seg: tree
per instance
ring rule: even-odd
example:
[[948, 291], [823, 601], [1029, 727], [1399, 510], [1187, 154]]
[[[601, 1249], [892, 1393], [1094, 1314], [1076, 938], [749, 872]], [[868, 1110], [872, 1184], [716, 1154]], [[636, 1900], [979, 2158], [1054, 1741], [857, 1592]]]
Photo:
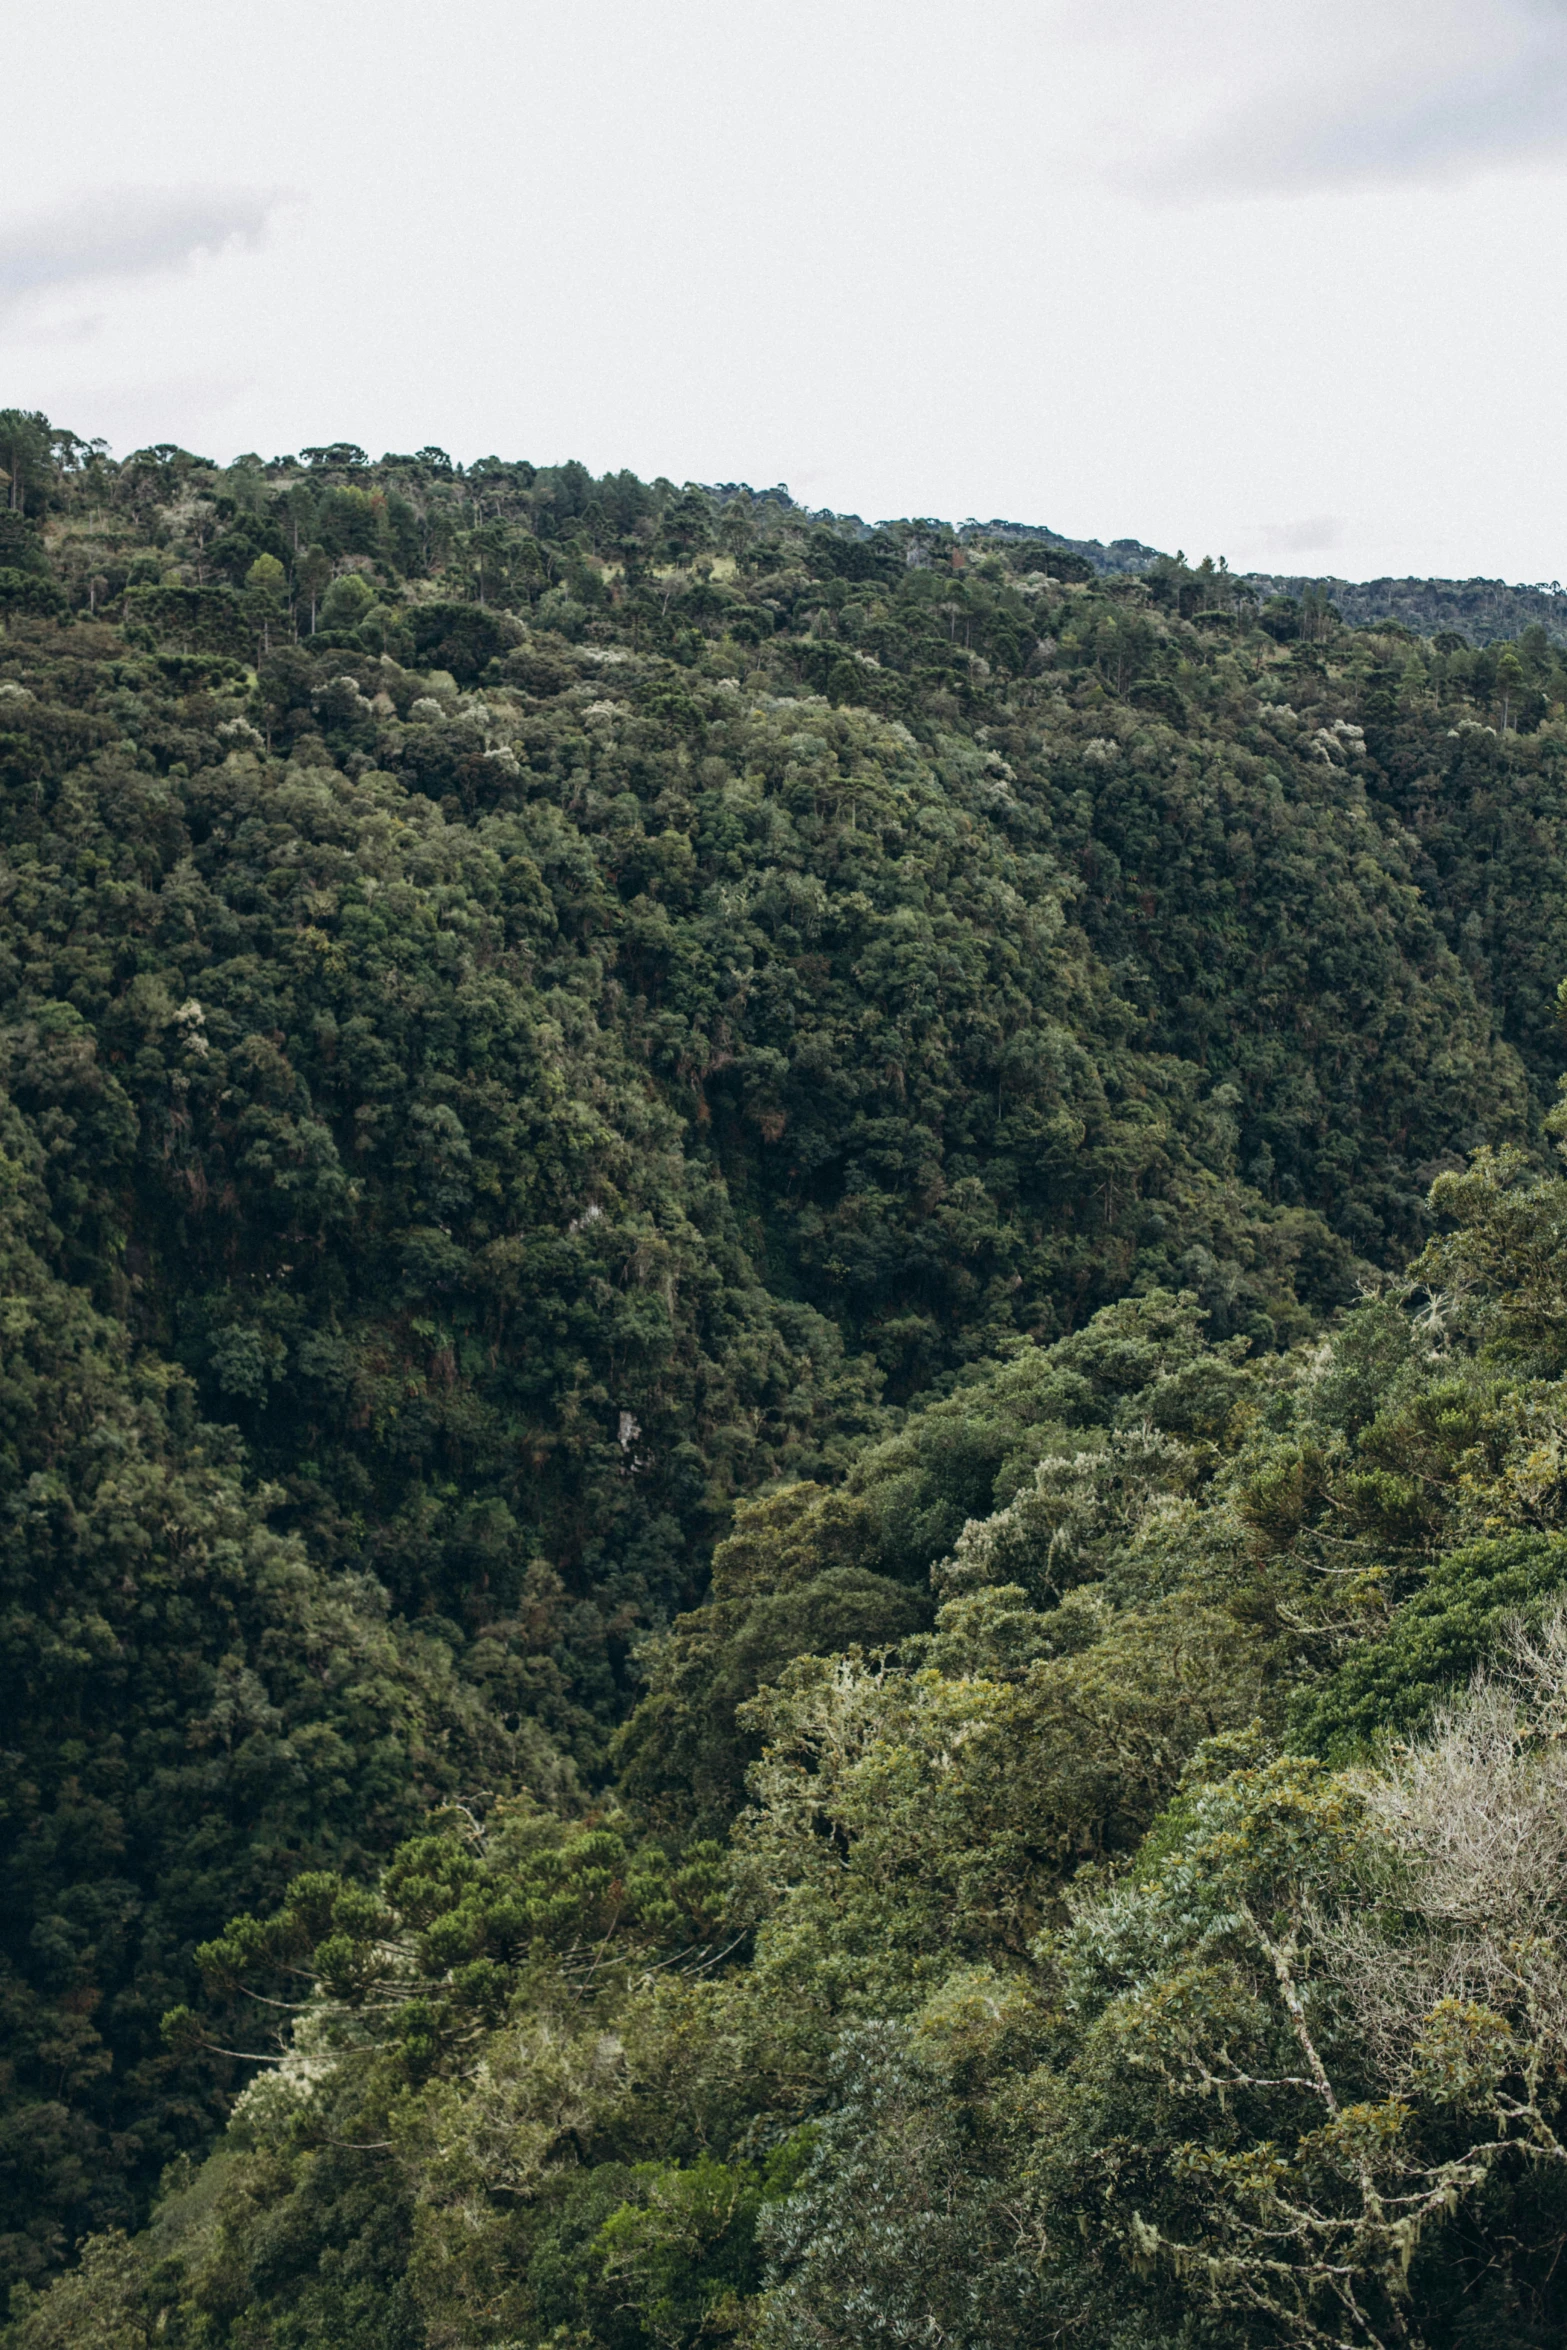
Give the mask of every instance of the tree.
[[[1547, 2242], [1566, 2211], [1567, 1862], [1556, 1724], [1567, 1701], [1567, 1631], [1556, 1617], [1538, 1642], [1520, 1641], [1500, 1680], [1485, 1679], [1385, 1773], [1331, 1777], [1286, 1757], [1195, 1784], [1151, 1872], [1085, 1903], [1060, 1948], [1067, 1997], [1089, 2024], [1075, 2068], [1094, 2109], [1087, 2136], [1131, 2130], [1137, 2151], [1116, 2195], [1128, 2251], [1170, 2269], [1191, 2301], [1225, 2320], [1262, 2319], [1272, 2340], [1365, 2346], [1444, 2339], [1456, 2304], [1477, 2295], [1469, 2339], [1495, 2340], [1486, 2319], [1506, 2325], [1503, 2276], [1561, 2322]], [[1081, 2139], [1047, 2154], [1043, 2173], [1064, 2193], [1072, 2166], [1095, 2167]], [[1505, 2230], [1534, 2204], [1526, 2232], [1492, 2248], [1484, 2222]], [[1481, 2222], [1477, 2248], [1465, 2244], [1466, 2213]]]
[[52, 429], [44, 414], [13, 409], [0, 410], [0, 452], [6, 479], [6, 509], [20, 516], [28, 511], [30, 502], [35, 510], [52, 477]]
[[327, 627], [333, 629], [354, 629], [365, 619], [375, 601], [374, 591], [361, 572], [348, 570], [325, 587], [320, 616]]
[[330, 557], [319, 543], [313, 543], [295, 560], [294, 579], [296, 590], [308, 603], [310, 618], [309, 634], [315, 633], [319, 600], [332, 584], [333, 569]]
[[258, 640], [260, 657], [271, 649], [271, 633], [285, 621], [288, 608], [286, 571], [278, 557], [262, 553], [249, 567], [245, 575], [245, 610], [247, 619]]

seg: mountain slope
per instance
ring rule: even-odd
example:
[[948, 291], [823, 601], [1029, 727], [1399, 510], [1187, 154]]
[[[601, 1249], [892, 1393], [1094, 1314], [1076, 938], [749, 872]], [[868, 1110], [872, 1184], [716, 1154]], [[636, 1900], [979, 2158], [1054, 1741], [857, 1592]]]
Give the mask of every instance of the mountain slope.
[[[1124, 577], [1009, 529], [842, 525], [766, 496], [423, 453], [372, 464], [347, 444], [221, 470], [166, 446], [118, 464], [22, 417], [0, 565], [0, 1044], [16, 1175], [14, 1427], [0, 1500], [26, 1535], [7, 1554], [7, 2232], [17, 2271], [40, 2275], [85, 2228], [135, 2219], [171, 2154], [206, 2145], [255, 2041], [221, 2016], [165, 2046], [158, 2012], [202, 1996], [195, 1947], [325, 1867], [363, 1886], [431, 1803], [530, 1794], [567, 1816], [611, 1781], [682, 1835], [725, 1823], [756, 1745], [739, 1711], [799, 1653], [924, 1636], [931, 1564], [1011, 1494], [985, 1446], [915, 1507], [901, 1424], [994, 1366], [1075, 1344], [1117, 1300], [1187, 1293], [1199, 1359], [1274, 1366], [1428, 1238], [1430, 1181], [1487, 1137], [1538, 1152], [1557, 1073], [1567, 674], [1543, 630], [1479, 651], [1262, 607], [1225, 573], [1159, 559]], [[737, 1504], [782, 1485], [847, 1513], [798, 1537], [798, 1561], [698, 1608]]]

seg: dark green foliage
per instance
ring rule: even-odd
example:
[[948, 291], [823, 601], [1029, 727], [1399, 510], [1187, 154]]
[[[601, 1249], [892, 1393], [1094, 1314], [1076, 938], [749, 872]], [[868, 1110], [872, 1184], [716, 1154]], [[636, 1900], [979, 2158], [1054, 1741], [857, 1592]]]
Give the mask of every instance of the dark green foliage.
[[1560, 583], [1530, 587], [1479, 577], [1460, 581], [1387, 577], [1360, 582], [1251, 575], [1247, 583], [1264, 599], [1295, 599], [1313, 591], [1329, 596], [1346, 621], [1359, 627], [1390, 623], [1417, 636], [1434, 638], [1442, 650], [1444, 637], [1457, 639], [1457, 648], [1525, 635], [1525, 631], [1544, 628], [1558, 644], [1567, 640], [1567, 619]]
[[1471, 1543], [1445, 1555], [1433, 1567], [1422, 1588], [1402, 1607], [1387, 1638], [1359, 1651], [1346, 1661], [1306, 1716], [1302, 1733], [1313, 1749], [1335, 1758], [1352, 1758], [1377, 1733], [1397, 1733], [1419, 1725], [1434, 1705], [1502, 1647], [1510, 1625], [1535, 1618], [1567, 1590], [1567, 1539], [1542, 1532]]
[[227, 588], [152, 585], [128, 587], [123, 601], [126, 629], [145, 629], [156, 643], [189, 652], [225, 654], [243, 659], [254, 650], [254, 635], [237, 595]]
[[517, 645], [523, 632], [504, 615], [466, 604], [428, 602], [414, 606], [410, 629], [415, 655], [425, 665], [450, 671], [460, 684], [471, 684], [483, 675], [489, 664]]
[[[1277, 2341], [1337, 2289], [1302, 2269], [1296, 2317], [1213, 2296], [1205, 2246], [1250, 2275], [1257, 2144], [1313, 2145], [1266, 1946], [1361, 1912], [1411, 1934], [1355, 1823], [1365, 1783], [1266, 1744], [1362, 1763], [1431, 1732], [1456, 1683], [1551, 1629], [1566, 1577], [1564, 1186], [1540, 1173], [1560, 1052], [1567, 671], [1547, 619], [1508, 644], [1346, 625], [1359, 607], [1311, 582], [1269, 601], [1219, 566], [991, 526], [810, 517], [784, 495], [332, 444], [223, 469], [161, 444], [121, 463], [21, 412], [0, 417], [13, 493], [0, 535], [0, 1482], [4, 1748], [0, 2225], [11, 2273], [35, 2280], [93, 2240], [59, 2291], [17, 2305], [27, 2350], [75, 2338], [256, 2350], [556, 2342], [580, 2350], [812, 2341]], [[1488, 2121], [1502, 2150], [1452, 2191], [1411, 2269], [1430, 2343], [1547, 2338], [1552, 2195], [1516, 2161], [1494, 2034], [1525, 2031], [1500, 1989], [1497, 2021], [1389, 2073], [1374, 2037], [1330, 2042], [1348, 2097], [1392, 2099], [1377, 2160], [1423, 2180]], [[1339, 2141], [1283, 2157], [1302, 2195], [1359, 2193]], [[1366, 2220], [1367, 2294], [1402, 2293]], [[1261, 2084], [1214, 2098], [1216, 2048]], [[1477, 2283], [1487, 2229], [1521, 2247]]]
[[[31, 567], [18, 567], [14, 564], [0, 566], [0, 610], [8, 612], [26, 612], [44, 615], [60, 615], [67, 609], [66, 598], [60, 589], [42, 572]], [[31, 552], [17, 548], [16, 553]]]
[[14, 1107], [5, 1105], [3, 1266], [6, 1318], [0, 1374], [5, 1490], [0, 1626], [6, 1696], [7, 1831], [0, 1905], [9, 2092], [0, 2137], [0, 2227], [11, 2267], [33, 2274], [58, 2251], [57, 2233], [123, 2219], [177, 2149], [203, 2141], [234, 2085], [235, 2066], [191, 2049], [182, 2061], [159, 2051], [160, 2015], [193, 1988], [192, 1952], [243, 1898], [276, 1901], [302, 1866], [363, 1866], [443, 1791], [515, 1765], [505, 1736], [457, 1683], [446, 1647], [387, 1621], [384, 1593], [365, 1575], [322, 1576], [298, 1541], [268, 1526], [280, 1496], [247, 1483], [232, 1431], [201, 1424], [188, 1380], [129, 1346], [125, 1332], [47, 1270], [42, 1151]]

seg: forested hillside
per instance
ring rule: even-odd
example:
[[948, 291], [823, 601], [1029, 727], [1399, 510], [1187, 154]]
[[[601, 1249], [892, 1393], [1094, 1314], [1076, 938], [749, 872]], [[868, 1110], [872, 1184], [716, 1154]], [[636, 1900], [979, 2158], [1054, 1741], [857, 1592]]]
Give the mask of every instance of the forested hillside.
[[[1333, 619], [1361, 628], [1390, 622], [1424, 636], [1455, 639], [1445, 650], [1473, 649], [1520, 636], [1538, 625], [1557, 646], [1567, 642], [1567, 594], [1558, 580], [1523, 586], [1484, 576], [1460, 580], [1410, 576], [1351, 581], [1335, 576], [1250, 572], [1234, 576], [1231, 591], [1243, 599], [1275, 605], [1275, 621], [1293, 612], [1296, 633], [1302, 606], [1321, 612], [1331, 606]], [[1138, 540], [1075, 540], [1041, 527], [997, 520], [962, 525], [957, 535], [960, 544], [990, 541], [1009, 547], [1014, 559], [1029, 548], [1047, 554], [1059, 569], [1078, 577], [1159, 576], [1169, 572], [1172, 559]], [[1173, 559], [1178, 570], [1185, 557]]]
[[222, 2350], [695, 2350], [698, 2344], [1554, 2343], [1567, 2201], [1567, 1953], [1558, 1733], [1567, 1701], [1567, 1186], [1553, 1173], [1567, 952], [1567, 659], [1542, 623], [1503, 643], [1348, 624], [1322, 593], [1265, 597], [1210, 562], [1110, 571], [1046, 533], [811, 517], [783, 494], [330, 446], [220, 468], [167, 445], [118, 461], [36, 415], [0, 414], [0, 1587], [0, 2236], [19, 2350], [90, 2340]]
[[1247, 581], [1262, 599], [1327, 600], [1345, 622], [1367, 626], [1392, 620], [1431, 637], [1458, 636], [1465, 645], [1480, 646], [1521, 635], [1538, 624], [1556, 644], [1567, 640], [1567, 597], [1558, 581], [1520, 587], [1495, 579], [1450, 580], [1385, 577], [1366, 582], [1252, 574]]

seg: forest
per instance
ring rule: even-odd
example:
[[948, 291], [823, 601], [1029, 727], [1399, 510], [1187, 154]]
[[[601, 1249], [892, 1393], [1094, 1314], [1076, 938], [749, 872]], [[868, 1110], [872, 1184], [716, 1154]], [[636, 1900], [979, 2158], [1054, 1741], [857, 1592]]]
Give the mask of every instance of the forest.
[[220, 466], [169, 444], [121, 458], [30, 411], [1, 411], [0, 460], [0, 2242], [9, 2350], [958, 2350], [1543, 2350], [1567, 2333], [1567, 662], [1549, 591], [1405, 581], [1379, 614], [1339, 590], [1005, 523], [862, 522], [755, 489], [332, 444]]

